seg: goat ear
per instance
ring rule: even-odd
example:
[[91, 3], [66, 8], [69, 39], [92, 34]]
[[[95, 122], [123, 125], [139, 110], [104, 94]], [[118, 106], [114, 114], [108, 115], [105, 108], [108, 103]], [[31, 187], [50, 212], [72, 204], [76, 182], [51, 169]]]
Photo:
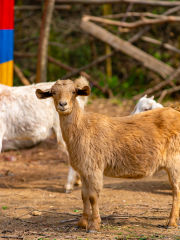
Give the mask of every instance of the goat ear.
[[51, 89], [44, 90], [44, 91], [40, 89], [37, 89], [36, 91], [36, 95], [38, 99], [45, 99], [51, 97], [52, 97]]
[[132, 115], [136, 112], [137, 108], [137, 105], [136, 105], [133, 111], [130, 115]]
[[89, 86], [84, 86], [82, 89], [78, 88], [76, 88], [77, 94], [77, 96], [89, 96], [91, 92], [91, 91]]
[[147, 94], [142, 97], [146, 98], [147, 96]]
[[152, 99], [154, 99], [154, 96], [149, 97]]

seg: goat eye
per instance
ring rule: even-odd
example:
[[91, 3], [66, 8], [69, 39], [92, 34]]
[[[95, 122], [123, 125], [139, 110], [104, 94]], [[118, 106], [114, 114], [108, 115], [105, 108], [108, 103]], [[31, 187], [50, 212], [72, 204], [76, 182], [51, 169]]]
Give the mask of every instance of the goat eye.
[[72, 94], [75, 94], [76, 92], [77, 91], [73, 91]]
[[52, 95], [56, 95], [55, 91], [52, 91]]

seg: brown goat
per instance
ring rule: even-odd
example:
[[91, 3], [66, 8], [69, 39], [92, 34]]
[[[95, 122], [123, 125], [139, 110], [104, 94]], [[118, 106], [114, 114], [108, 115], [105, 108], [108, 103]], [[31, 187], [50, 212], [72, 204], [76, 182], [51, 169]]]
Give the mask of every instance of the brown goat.
[[84, 112], [80, 107], [76, 99], [77, 96], [86, 96], [90, 94], [90, 88], [86, 86], [80, 89], [70, 80], [59, 80], [48, 90], [44, 91], [40, 89], [36, 90], [36, 94], [39, 99], [53, 97], [55, 106], [60, 118], [60, 122], [63, 138], [66, 143], [70, 158], [70, 162], [74, 169], [80, 174], [82, 182], [82, 196], [84, 208], [82, 216], [77, 225], [80, 227], [88, 228], [88, 221], [90, 217], [90, 204], [92, 207], [92, 215], [89, 227], [90, 231], [99, 229], [101, 220], [99, 213], [98, 199], [103, 183], [103, 175], [118, 178], [141, 178], [152, 175], [161, 169], [165, 169], [168, 173], [173, 192], [173, 204], [167, 227], [177, 227], [177, 221], [179, 217], [180, 190], [180, 113], [172, 108], [161, 108], [125, 117], [107, 117], [96, 113]]

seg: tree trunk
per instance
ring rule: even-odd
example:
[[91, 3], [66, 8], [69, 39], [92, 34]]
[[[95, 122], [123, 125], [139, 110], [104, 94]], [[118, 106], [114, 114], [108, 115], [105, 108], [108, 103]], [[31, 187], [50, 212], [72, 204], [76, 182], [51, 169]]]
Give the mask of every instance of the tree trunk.
[[40, 34], [39, 44], [38, 51], [37, 69], [36, 82], [45, 82], [47, 81], [46, 77], [47, 73], [47, 57], [48, 43], [50, 28], [52, 17], [53, 10], [54, 8], [55, 0], [46, 0], [43, 13], [41, 29]]

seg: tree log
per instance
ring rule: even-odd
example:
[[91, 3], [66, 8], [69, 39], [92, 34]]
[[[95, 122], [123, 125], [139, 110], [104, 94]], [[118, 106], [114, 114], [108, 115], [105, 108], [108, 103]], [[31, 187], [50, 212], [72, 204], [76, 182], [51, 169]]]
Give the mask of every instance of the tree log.
[[174, 69], [157, 59], [148, 54], [126, 41], [125, 41], [111, 33], [101, 27], [98, 26], [93, 23], [81, 20], [80, 27], [85, 31], [104, 42], [108, 43], [110, 45], [114, 48], [139, 61], [146, 67], [161, 75], [164, 79], [165, 78], [172, 73]]

